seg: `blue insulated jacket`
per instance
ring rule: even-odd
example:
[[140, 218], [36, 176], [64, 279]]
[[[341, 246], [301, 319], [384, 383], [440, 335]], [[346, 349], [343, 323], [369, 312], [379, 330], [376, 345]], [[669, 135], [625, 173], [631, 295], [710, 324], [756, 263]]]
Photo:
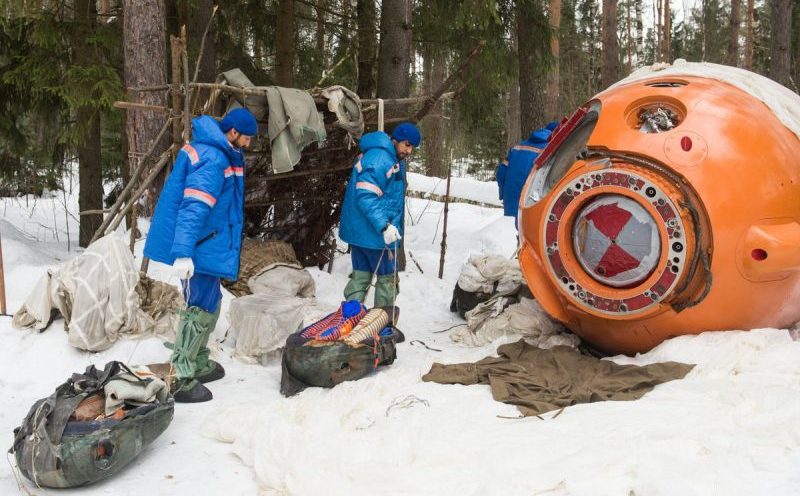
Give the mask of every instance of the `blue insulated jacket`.
[[244, 155], [230, 144], [221, 130], [217, 121], [206, 115], [192, 120], [194, 140], [181, 149], [159, 198], [144, 249], [144, 255], [150, 259], [171, 265], [176, 258], [191, 257], [197, 273], [235, 280], [238, 276], [243, 220], [244, 190]]
[[499, 199], [503, 201], [505, 215], [517, 217], [521, 192], [532, 169], [534, 162], [546, 145], [551, 133], [549, 129], [543, 128], [532, 132], [528, 139], [510, 149], [506, 160], [500, 162], [496, 170], [496, 176], [499, 192]]
[[[391, 223], [403, 234], [404, 193], [405, 195], [405, 163], [397, 158], [395, 147], [387, 133], [379, 131], [364, 135], [359, 144], [362, 154], [358, 157], [347, 185], [342, 211], [339, 234], [342, 240], [352, 245], [373, 249], [382, 249], [386, 246], [383, 240], [383, 229]], [[395, 249], [396, 243], [388, 248]]]

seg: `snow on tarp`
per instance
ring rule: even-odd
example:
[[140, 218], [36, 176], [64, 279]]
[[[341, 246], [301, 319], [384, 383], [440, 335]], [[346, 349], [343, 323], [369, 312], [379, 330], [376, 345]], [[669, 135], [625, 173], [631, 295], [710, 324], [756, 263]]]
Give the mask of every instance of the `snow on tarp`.
[[694, 76], [715, 79], [731, 85], [747, 93], [767, 105], [781, 122], [800, 139], [800, 96], [787, 88], [768, 78], [746, 70], [734, 67], [704, 62], [702, 63], [688, 62], [683, 59], [677, 59], [672, 65], [660, 63], [638, 69], [624, 79], [612, 85], [609, 89], [654, 77], [683, 76]]

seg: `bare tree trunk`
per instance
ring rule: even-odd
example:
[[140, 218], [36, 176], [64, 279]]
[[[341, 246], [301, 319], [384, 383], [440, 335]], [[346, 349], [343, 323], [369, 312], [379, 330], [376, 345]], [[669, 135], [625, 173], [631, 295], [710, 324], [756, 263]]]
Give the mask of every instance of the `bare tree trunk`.
[[410, 77], [409, 73], [410, 61], [410, 48], [412, 40], [412, 21], [410, 0], [383, 0], [380, 25], [380, 43], [378, 65], [377, 96], [381, 98], [400, 98], [409, 96], [410, 88]]
[[[195, 61], [196, 63], [205, 30], [211, 18], [214, 6], [214, 0], [193, 0], [191, 14], [187, 16], [187, 28], [189, 43], [189, 60], [193, 71]], [[215, 25], [212, 23], [207, 36], [203, 50], [203, 58], [199, 62], [198, 82], [213, 82], [216, 76], [216, 62]]]
[[747, 6], [746, 31], [744, 61], [744, 68], [748, 70], [752, 70], [753, 48], [753, 38], [754, 34], [753, 30], [754, 12], [754, 0], [747, 0], [748, 2]]
[[670, 54], [671, 30], [671, 17], [670, 0], [664, 0], [664, 32], [663, 37], [664, 43], [664, 47], [663, 62], [670, 62], [671, 59]]
[[636, 26], [636, 66], [643, 60], [644, 42], [644, 32], [643, 15], [642, 0], [635, 0]]
[[603, 51], [603, 61], [601, 69], [601, 85], [603, 89], [608, 87], [619, 79], [618, 60], [619, 56], [616, 29], [617, 0], [603, 0], [603, 24], [602, 29]]
[[549, 44], [549, 26], [541, 0], [530, 0], [525, 2], [520, 1], [516, 4], [519, 66], [520, 94], [520, 115], [522, 134], [524, 135], [542, 126], [546, 119], [544, 110], [546, 105], [545, 92], [550, 53]]
[[[123, 0], [124, 20], [124, 70], [126, 87], [156, 86], [167, 84], [166, 67], [165, 14], [163, 2], [158, 0]], [[131, 161], [133, 165], [137, 163], [135, 154], [137, 150], [146, 151], [163, 126], [166, 119], [166, 114], [148, 111], [128, 111], [127, 116], [129, 129], [134, 131], [128, 134], [128, 147], [132, 154]], [[164, 181], [163, 173], [153, 184], [148, 191], [145, 215], [152, 215], [156, 202]], [[167, 95], [163, 92], [148, 92], [139, 94], [140, 103], [165, 107], [167, 103]], [[158, 157], [170, 145], [167, 137], [158, 146], [152, 157]]]
[[663, 32], [662, 27], [662, 0], [654, 0], [654, 6], [655, 22], [656, 24], [654, 29], [656, 36], [656, 49], [654, 59], [654, 61], [659, 62], [661, 61], [661, 57], [663, 53], [662, 42], [663, 44], [662, 37]]
[[[443, 142], [444, 138], [444, 127], [441, 115], [441, 103], [437, 103], [434, 109], [434, 115], [429, 115], [425, 120], [425, 131], [426, 175], [444, 178], [449, 170], [445, 162]], [[429, 44], [429, 55], [431, 59], [431, 73], [427, 81], [429, 85], [426, 89], [426, 93], [430, 95], [444, 83], [447, 73], [447, 60], [446, 53], [442, 46]]]
[[792, 0], [769, 0], [771, 27], [772, 26], [770, 48], [770, 64], [769, 77], [774, 80], [785, 86], [790, 87], [791, 83], [790, 78], [790, 60], [791, 46]]
[[[78, 108], [77, 119], [82, 129], [82, 136], [77, 146], [79, 169], [79, 211], [103, 209], [100, 117], [98, 109], [90, 105]], [[88, 41], [93, 35], [97, 25], [96, 20], [95, 2], [88, 0], [75, 0], [75, 39], [74, 64], [79, 67], [90, 67], [94, 62], [93, 51]], [[102, 222], [102, 215], [82, 215], [79, 222], [79, 245], [84, 248], [89, 245], [94, 233]]]
[[726, 64], [732, 66], [738, 66], [739, 56], [739, 42], [740, 20], [740, 10], [741, 0], [732, 0], [732, 7], [730, 21], [730, 30], [727, 54]]
[[285, 87], [293, 87], [294, 83], [293, 79], [295, 50], [294, 37], [294, 0], [279, 0], [276, 27], [275, 41], [276, 55], [275, 82], [277, 85]]
[[702, 0], [701, 4], [703, 33], [702, 34], [702, 50], [701, 61], [706, 61], [707, 57], [708, 43], [710, 32], [709, 27], [707, 23], [707, 4], [706, 0]]
[[545, 114], [548, 121], [557, 119], [559, 112], [559, 43], [561, 16], [561, 0], [549, 0], [549, 8], [551, 35], [550, 40], [550, 49], [552, 60], [552, 66], [550, 71], [547, 76], [547, 96]]
[[324, 68], [326, 67], [325, 46], [325, 23], [324, 0], [317, 0], [316, 7], [316, 18], [317, 20], [316, 25], [315, 38], [316, 50], [320, 59], [320, 67]]
[[358, 33], [358, 86], [357, 93], [362, 97], [370, 98], [374, 96], [376, 87], [375, 69], [377, 37], [376, 28], [376, 11], [375, 0], [358, 0], [356, 9], [357, 13]]
[[627, 46], [626, 45], [627, 53], [627, 72], [629, 75], [632, 71], [633, 65], [633, 51], [632, 28], [631, 1], [629, 0], [626, 3], [626, 16]]
[[[519, 72], [517, 71], [512, 80], [508, 98], [509, 102], [507, 107], [506, 116], [506, 125], [507, 131], [506, 148], [510, 148], [521, 141], [520, 99]], [[512, 53], [518, 59], [518, 40], [516, 27], [514, 27], [512, 35]]]

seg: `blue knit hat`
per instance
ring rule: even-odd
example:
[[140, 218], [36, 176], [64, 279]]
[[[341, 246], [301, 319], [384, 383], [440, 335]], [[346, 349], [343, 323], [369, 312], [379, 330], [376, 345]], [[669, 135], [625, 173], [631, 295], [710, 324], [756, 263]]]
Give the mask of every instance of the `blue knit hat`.
[[421, 140], [421, 135], [419, 130], [413, 123], [405, 122], [398, 125], [393, 131], [390, 137], [398, 142], [407, 141], [414, 147], [419, 147]]
[[222, 131], [227, 133], [230, 129], [234, 129], [244, 136], [256, 136], [258, 128], [257, 122], [253, 114], [247, 108], [237, 108], [228, 112], [220, 122], [220, 126]]

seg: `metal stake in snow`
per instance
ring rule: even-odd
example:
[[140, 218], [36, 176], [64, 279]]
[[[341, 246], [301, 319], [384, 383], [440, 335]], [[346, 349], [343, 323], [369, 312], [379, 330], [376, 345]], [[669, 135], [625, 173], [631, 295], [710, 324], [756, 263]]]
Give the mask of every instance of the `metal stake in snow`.
[[11, 316], [6, 313], [7, 310], [6, 305], [6, 299], [4, 278], [4, 274], [2, 252], [2, 236], [0, 236], [0, 315], [5, 316]]

